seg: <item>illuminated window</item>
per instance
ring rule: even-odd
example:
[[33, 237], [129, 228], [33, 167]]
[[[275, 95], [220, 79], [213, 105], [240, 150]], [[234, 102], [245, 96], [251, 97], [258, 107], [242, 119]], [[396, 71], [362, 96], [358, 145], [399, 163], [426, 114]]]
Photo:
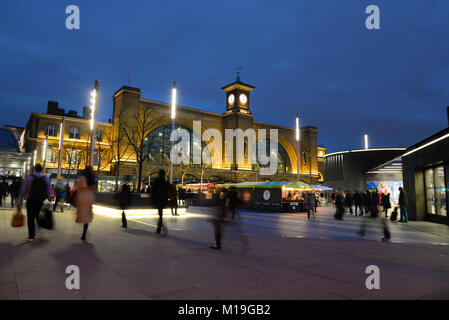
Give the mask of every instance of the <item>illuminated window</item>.
[[424, 172], [425, 187], [426, 201], [426, 205], [427, 213], [432, 214], [447, 216], [447, 206], [446, 191], [445, 180], [444, 167], [442, 166], [426, 169]]
[[54, 150], [52, 145], [48, 145], [46, 151], [46, 162], [49, 163], [55, 163], [56, 161], [56, 151]]
[[[278, 169], [277, 173], [291, 173], [291, 165], [289, 157], [286, 151], [282, 145], [278, 143], [277, 153], [278, 165]], [[255, 164], [255, 170], [260, 170], [260, 167], [267, 167], [270, 165], [261, 165], [258, 160], [259, 158], [258, 154], [259, 144], [261, 145], [265, 142], [266, 155], [269, 156], [270, 150], [270, 143], [269, 139], [264, 141], [259, 141], [259, 142], [255, 144], [255, 149], [253, 152], [253, 156]]]
[[80, 128], [78, 127], [71, 127], [70, 129], [69, 138], [72, 139], [80, 139]]
[[56, 137], [57, 135], [56, 125], [54, 124], [47, 124], [45, 127], [45, 135], [47, 136]]

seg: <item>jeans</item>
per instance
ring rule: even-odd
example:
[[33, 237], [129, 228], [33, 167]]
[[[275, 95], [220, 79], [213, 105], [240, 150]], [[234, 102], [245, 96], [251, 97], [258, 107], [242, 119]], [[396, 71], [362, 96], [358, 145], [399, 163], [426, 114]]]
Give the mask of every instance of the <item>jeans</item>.
[[355, 216], [357, 216], [358, 208], [360, 209], [360, 215], [363, 215], [363, 208], [361, 204], [356, 204], [355, 207]]
[[400, 207], [400, 221], [404, 221], [408, 222], [408, 218], [407, 207], [403, 205], [401, 206]]
[[163, 227], [163, 219], [162, 221], [163, 215], [163, 207], [158, 207], [158, 211], [159, 217], [156, 233], [161, 233], [161, 231]]
[[43, 201], [34, 201], [30, 199], [28, 199], [26, 204], [27, 210], [27, 221], [29, 237], [30, 239], [34, 239], [35, 237], [35, 226], [34, 219], [37, 222], [39, 215], [43, 205]]

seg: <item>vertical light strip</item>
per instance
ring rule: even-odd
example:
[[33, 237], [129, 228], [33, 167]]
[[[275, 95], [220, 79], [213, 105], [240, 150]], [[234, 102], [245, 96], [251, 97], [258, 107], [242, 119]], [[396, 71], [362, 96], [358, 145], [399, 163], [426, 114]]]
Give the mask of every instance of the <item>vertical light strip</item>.
[[93, 130], [94, 122], [95, 111], [96, 105], [96, 91], [95, 89], [91, 91], [91, 119], [90, 124], [91, 130]]
[[172, 97], [171, 114], [171, 119], [174, 120], [176, 116], [176, 104], [177, 92], [176, 87], [176, 83], [174, 80], [174, 86], [172, 90]]
[[369, 150], [368, 141], [368, 136], [366, 133], [364, 136], [365, 146], [366, 151], [368, 148]]

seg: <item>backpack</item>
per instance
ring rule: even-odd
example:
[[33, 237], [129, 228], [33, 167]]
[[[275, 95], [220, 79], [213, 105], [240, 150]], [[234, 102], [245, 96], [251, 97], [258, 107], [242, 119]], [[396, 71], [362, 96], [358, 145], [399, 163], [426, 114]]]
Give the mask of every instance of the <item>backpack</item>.
[[31, 184], [31, 195], [30, 199], [37, 201], [44, 201], [47, 197], [47, 190], [48, 188], [47, 183], [45, 179], [45, 176], [38, 177], [34, 175], [33, 176]]

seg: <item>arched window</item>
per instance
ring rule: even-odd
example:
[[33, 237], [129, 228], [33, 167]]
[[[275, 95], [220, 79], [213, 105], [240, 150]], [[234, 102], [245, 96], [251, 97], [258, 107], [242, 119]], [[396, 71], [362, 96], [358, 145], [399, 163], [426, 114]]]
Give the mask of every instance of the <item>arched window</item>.
[[[278, 143], [277, 155], [278, 161], [278, 168], [277, 173], [291, 173], [291, 164], [290, 159], [286, 151], [282, 145]], [[257, 159], [255, 166], [255, 170], [260, 170], [261, 165], [260, 164], [258, 160], [259, 159], [258, 152], [259, 144], [261, 144], [261, 142], [257, 142], [255, 146], [253, 154], [253, 158]], [[266, 149], [265, 153], [267, 157], [268, 156], [270, 152], [270, 141], [266, 139], [265, 144]], [[267, 167], [268, 165], [264, 166]]]
[[[149, 161], [162, 164], [170, 161], [170, 156], [171, 144], [170, 137], [172, 130], [172, 125], [163, 125], [151, 131], [144, 141], [144, 153], [149, 152]], [[175, 125], [175, 131], [179, 128], [184, 129], [188, 131], [190, 135], [190, 164], [193, 165], [193, 131], [185, 126]], [[206, 143], [202, 142], [202, 146], [201, 151], [205, 147]], [[180, 137], [178, 141], [182, 141]]]

